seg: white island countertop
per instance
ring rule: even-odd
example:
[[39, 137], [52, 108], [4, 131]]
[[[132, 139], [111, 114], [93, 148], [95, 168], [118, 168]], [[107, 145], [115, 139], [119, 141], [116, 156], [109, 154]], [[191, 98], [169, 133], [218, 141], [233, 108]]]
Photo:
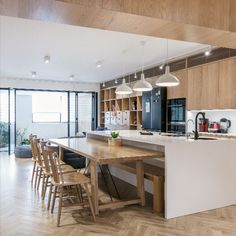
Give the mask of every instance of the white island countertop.
[[[130, 141], [137, 142], [154, 145], [165, 146], [168, 144], [175, 143], [186, 143], [201, 142], [205, 142], [209, 143], [210, 142], [222, 141], [226, 141], [229, 139], [222, 137], [218, 137], [213, 140], [202, 139], [196, 140], [189, 138], [184, 137], [186, 136], [169, 136], [167, 133], [153, 132], [152, 131], [153, 135], [141, 135], [139, 130], [118, 130], [120, 138], [124, 141]], [[110, 137], [111, 130], [106, 130], [108, 131], [92, 131], [87, 133], [88, 138], [89, 137], [96, 137], [97, 135], [97, 138], [102, 137]]]
[[[161, 135], [157, 132], [153, 132], [153, 135], [140, 135], [139, 131], [135, 130], [120, 130], [119, 133], [124, 145], [128, 145], [161, 151], [165, 153], [164, 161], [161, 163], [165, 169], [165, 216], [167, 219], [226, 206], [236, 204], [236, 190], [235, 186], [236, 182], [236, 139], [218, 138], [214, 140], [195, 140], [184, 137], [174, 137]], [[101, 139], [105, 141], [110, 137], [110, 131], [92, 131], [87, 133], [87, 138]], [[123, 178], [119, 171], [116, 171], [117, 177]], [[156, 161], [159, 165], [159, 160], [152, 159], [150, 162]]]

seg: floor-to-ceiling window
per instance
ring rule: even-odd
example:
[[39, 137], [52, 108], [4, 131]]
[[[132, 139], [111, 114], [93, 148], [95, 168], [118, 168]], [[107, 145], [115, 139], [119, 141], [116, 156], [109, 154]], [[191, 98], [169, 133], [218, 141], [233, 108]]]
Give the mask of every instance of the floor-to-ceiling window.
[[0, 151], [8, 151], [9, 141], [8, 123], [9, 119], [9, 99], [8, 90], [0, 90]]
[[95, 129], [97, 125], [97, 94], [93, 92], [86, 92], [50, 91], [37, 90], [9, 89], [0, 89], [0, 151], [9, 151], [9, 153], [13, 153], [15, 145], [21, 145], [28, 144], [28, 138], [31, 133], [36, 134], [41, 138], [45, 139], [63, 137], [74, 136], [80, 133], [89, 131]]
[[0, 89], [0, 151], [8, 151], [8, 154], [13, 153], [15, 145], [15, 90], [13, 89]]
[[68, 132], [68, 92], [34, 91], [16, 90], [16, 144], [20, 145], [31, 133], [36, 134], [40, 137], [47, 139], [52, 138], [67, 136]]
[[21, 146], [31, 133], [36, 134], [40, 137], [45, 139], [61, 137], [74, 136], [82, 132], [86, 132], [96, 128], [97, 104], [95, 93], [90, 92], [86, 93], [80, 92], [71, 92], [47, 91], [25, 90], [16, 90], [16, 144]]

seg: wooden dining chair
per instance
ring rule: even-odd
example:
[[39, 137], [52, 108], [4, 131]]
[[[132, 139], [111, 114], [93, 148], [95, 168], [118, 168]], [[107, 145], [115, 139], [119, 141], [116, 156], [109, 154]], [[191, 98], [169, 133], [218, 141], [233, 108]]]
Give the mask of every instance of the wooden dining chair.
[[[84, 175], [78, 172], [68, 173], [63, 173], [61, 168], [60, 159], [57, 153], [53, 153], [51, 156], [49, 153], [49, 160], [51, 165], [52, 171], [52, 178], [51, 182], [52, 184], [50, 188], [50, 192], [52, 192], [52, 187], [54, 186], [53, 202], [52, 206], [52, 210], [53, 212], [56, 196], [58, 193], [59, 195], [58, 215], [57, 218], [57, 226], [60, 226], [61, 213], [62, 207], [62, 202], [63, 198], [70, 198], [70, 192], [66, 192], [68, 191], [66, 190], [71, 187], [75, 187], [75, 189], [79, 189], [76, 187], [80, 186], [84, 187], [84, 189], [86, 193], [88, 198], [88, 202], [92, 215], [94, 222], [95, 220], [95, 216], [94, 209], [90, 195], [88, 187], [88, 184], [90, 184], [90, 179]], [[68, 194], [66, 195], [63, 193], [67, 193]]]
[[[43, 200], [45, 199], [46, 191], [47, 193], [47, 188], [51, 186], [49, 185], [51, 181], [50, 177], [52, 176], [52, 170], [48, 157], [51, 149], [50, 145], [49, 145], [43, 141], [39, 143], [38, 144], [38, 153], [39, 151], [42, 155], [43, 165], [43, 171], [42, 184], [42, 188], [41, 195]], [[76, 172], [76, 170], [72, 167], [70, 165], [62, 164], [61, 167], [63, 173], [67, 173]], [[51, 199], [51, 196], [49, 196], [49, 199]], [[48, 209], [50, 207], [50, 203], [49, 205]], [[60, 163], [61, 165], [61, 162]]]
[[[34, 186], [38, 191], [41, 181], [42, 178], [43, 180], [43, 170], [45, 167], [44, 161], [42, 155], [42, 150], [40, 145], [37, 145], [41, 142], [44, 143], [43, 139], [35, 138], [34, 137], [31, 143], [32, 143], [32, 151], [34, 158], [35, 156], [36, 164], [35, 176], [36, 174]], [[62, 165], [66, 165], [65, 164], [64, 162], [60, 160], [60, 164]]]
[[32, 155], [33, 167], [31, 181], [32, 184], [34, 180], [34, 176], [36, 175], [36, 157], [33, 151], [33, 146], [32, 148], [33, 143], [33, 139], [38, 137], [37, 136], [37, 135], [30, 134], [29, 137], [29, 139], [31, 146]]

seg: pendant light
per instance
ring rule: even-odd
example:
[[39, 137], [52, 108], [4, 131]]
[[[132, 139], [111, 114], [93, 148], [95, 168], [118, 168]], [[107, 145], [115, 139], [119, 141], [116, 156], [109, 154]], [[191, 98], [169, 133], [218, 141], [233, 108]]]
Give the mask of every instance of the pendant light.
[[[127, 95], [132, 93], [133, 92], [131, 88], [127, 85], [124, 77], [125, 67], [125, 63], [124, 61], [123, 70], [123, 77], [122, 84], [117, 87], [115, 93], [121, 95]], [[125, 55], [125, 54], [127, 51], [128, 50], [124, 50], [122, 53], [124, 57]]]
[[124, 95], [131, 94], [133, 92], [131, 88], [127, 85], [124, 76], [123, 79], [122, 84], [117, 87], [115, 93], [117, 94]]
[[[146, 82], [145, 76], [143, 72], [143, 59], [142, 61], [142, 68], [141, 79], [134, 84], [133, 90], [136, 91], [140, 91], [142, 92], [147, 91], [151, 91], [153, 88], [151, 84], [147, 81]], [[145, 41], [141, 41], [141, 45], [143, 46], [143, 57], [144, 59], [144, 51]]]
[[[168, 62], [165, 68], [165, 74], [160, 76], [156, 82], [156, 85], [160, 87], [171, 87], [178, 86], [180, 82], [177, 77], [170, 73], [170, 68], [168, 64]], [[167, 62], [168, 60], [168, 39], [167, 41]]]

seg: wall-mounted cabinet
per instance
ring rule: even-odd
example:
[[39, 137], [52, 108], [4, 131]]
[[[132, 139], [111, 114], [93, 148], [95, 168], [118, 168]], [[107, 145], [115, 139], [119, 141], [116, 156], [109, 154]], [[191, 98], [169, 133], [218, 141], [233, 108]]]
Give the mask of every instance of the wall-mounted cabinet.
[[188, 71], [188, 88], [187, 105], [187, 109], [190, 110], [213, 109], [217, 109], [219, 101], [219, 63], [217, 62], [213, 62], [215, 63], [212, 63], [201, 66], [194, 68], [190, 68]]
[[192, 68], [188, 69], [188, 84], [187, 107], [188, 110], [227, 109], [235, 109], [236, 107], [236, 57], [215, 62]]
[[173, 87], [171, 87], [167, 88], [167, 99], [175, 99], [180, 98], [187, 97], [187, 92], [188, 86], [187, 84], [188, 80], [187, 78], [188, 74], [187, 69], [183, 69], [185, 70], [181, 70], [171, 73], [174, 75], [178, 78], [180, 82], [179, 86]]
[[219, 62], [219, 108], [222, 109], [227, 109], [225, 108], [232, 109], [236, 109], [236, 57], [228, 59]]

